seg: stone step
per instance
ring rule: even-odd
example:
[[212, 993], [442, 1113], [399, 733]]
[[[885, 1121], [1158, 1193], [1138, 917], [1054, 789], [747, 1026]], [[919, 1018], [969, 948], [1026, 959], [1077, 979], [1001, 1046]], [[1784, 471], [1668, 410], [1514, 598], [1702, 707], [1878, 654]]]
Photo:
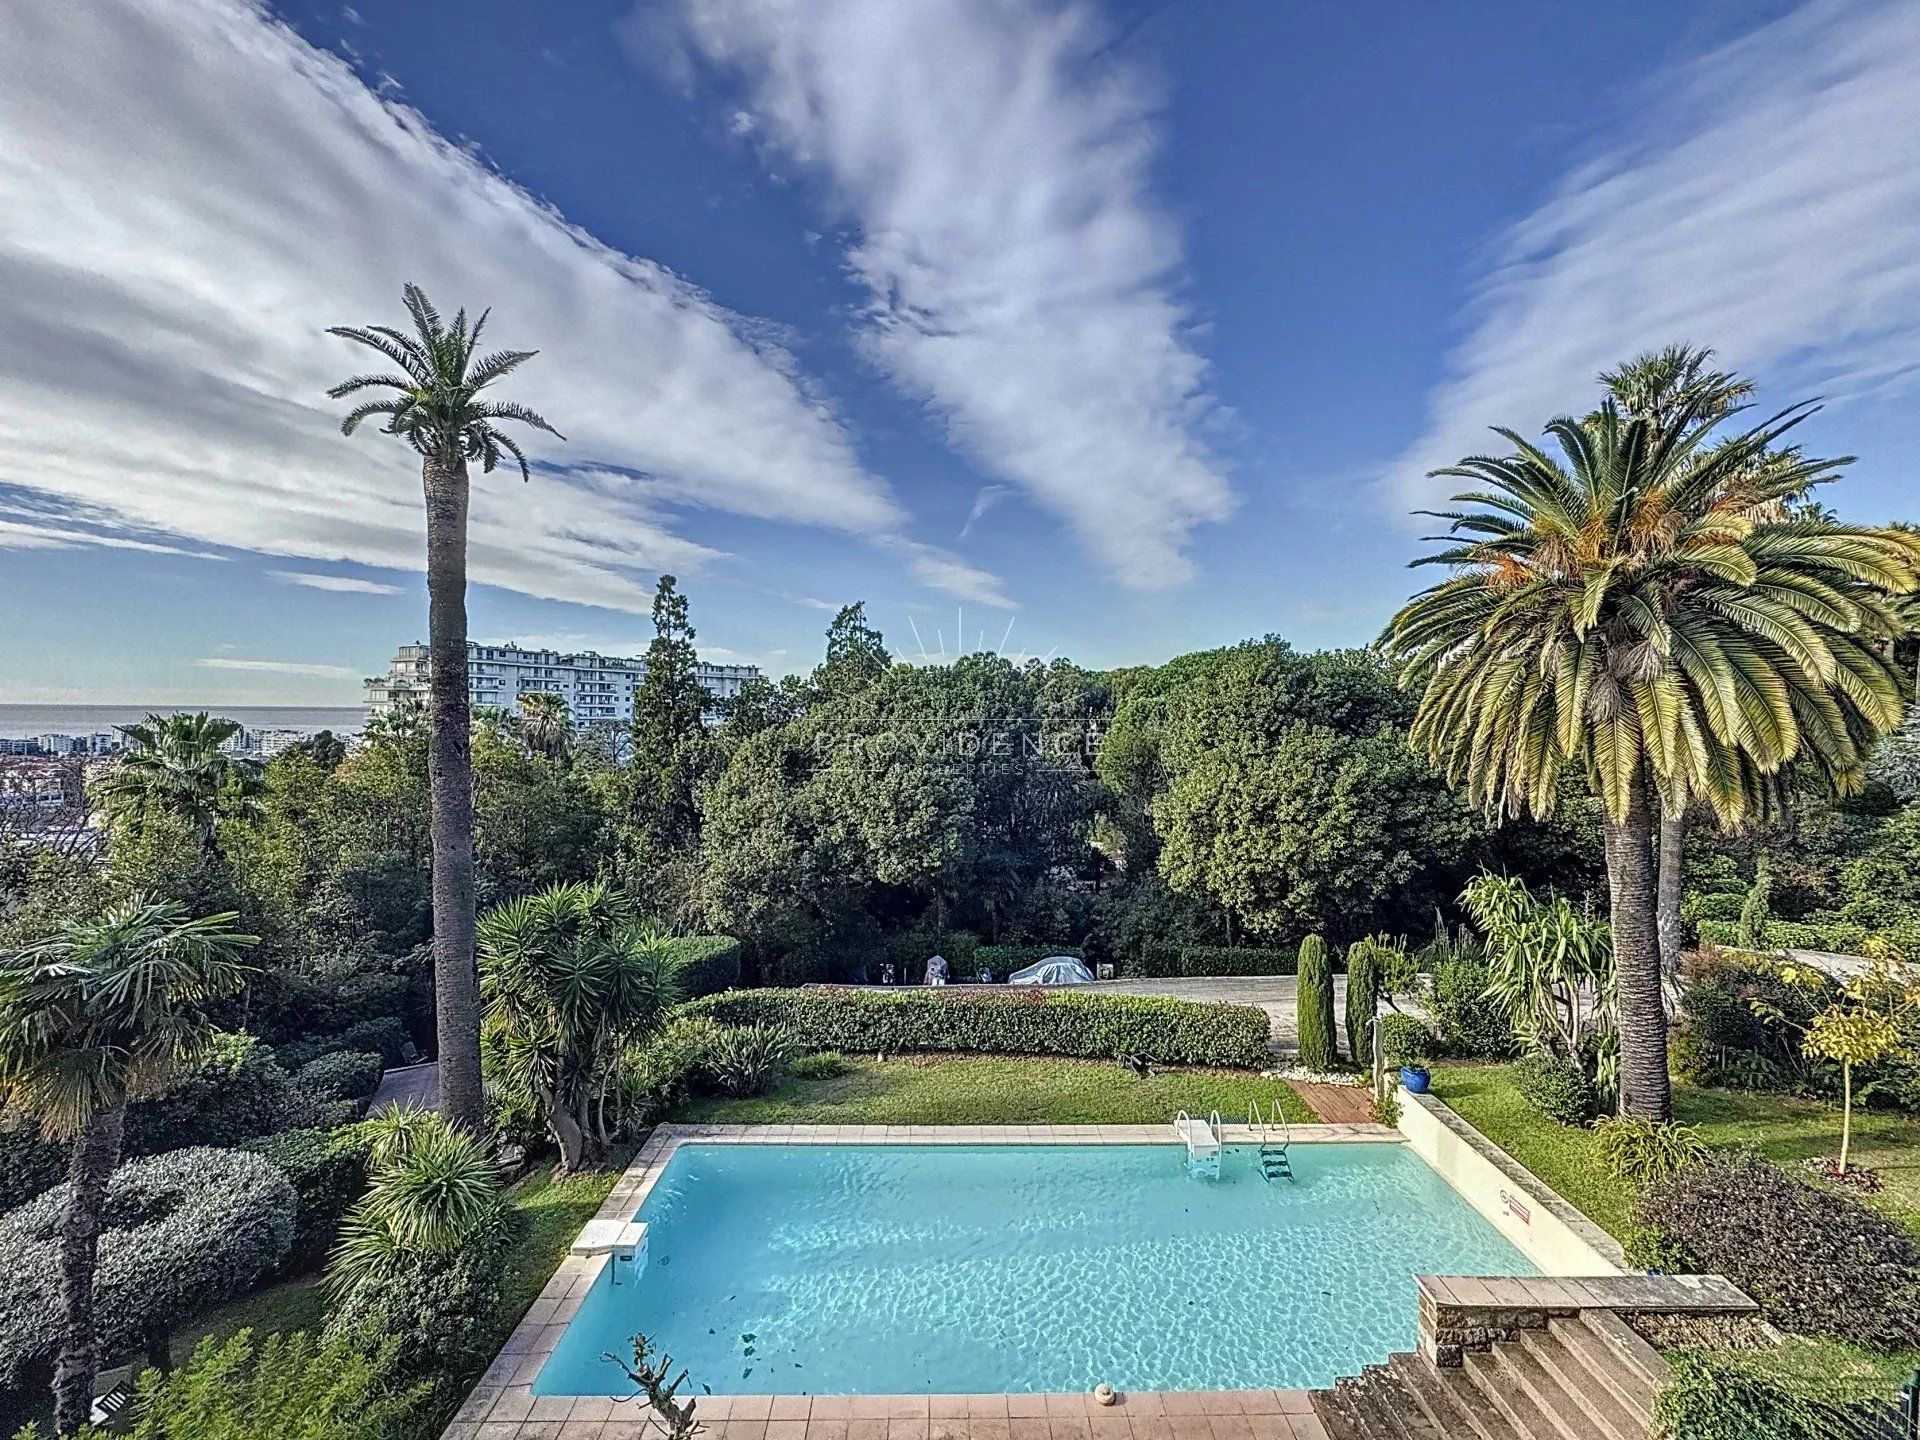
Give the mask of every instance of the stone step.
[[1643, 1440], [1643, 1437], [1614, 1435], [1593, 1412], [1586, 1395], [1577, 1388], [1569, 1391], [1523, 1342], [1523, 1338], [1496, 1345], [1491, 1352], [1495, 1370], [1505, 1383], [1524, 1395], [1547, 1420], [1552, 1429], [1541, 1433], [1560, 1436], [1562, 1440]]
[[1332, 1389], [1315, 1390], [1310, 1396], [1310, 1405], [1330, 1440], [1387, 1440], [1368, 1430], [1354, 1408], [1348, 1394], [1339, 1388], [1345, 1377]]
[[1454, 1440], [1524, 1440], [1478, 1391], [1477, 1386], [1459, 1370], [1439, 1370], [1418, 1353], [1403, 1353], [1394, 1355], [1389, 1363], [1412, 1400], [1439, 1433]]
[[1616, 1314], [1607, 1311], [1589, 1310], [1580, 1315], [1578, 1323], [1593, 1335], [1616, 1364], [1625, 1367], [1657, 1392], [1670, 1377], [1669, 1367], [1656, 1351]]
[[[1539, 1404], [1506, 1366], [1502, 1352], [1505, 1346], [1497, 1345], [1490, 1350], [1466, 1352], [1462, 1369], [1497, 1412], [1526, 1440], [1569, 1440], [1555, 1416]], [[1570, 1440], [1599, 1440], [1598, 1436], [1577, 1436]]]
[[1446, 1431], [1432, 1422], [1398, 1375], [1388, 1366], [1374, 1365], [1365, 1369], [1362, 1389], [1376, 1408], [1386, 1412], [1390, 1433], [1397, 1440], [1448, 1440]]
[[1628, 1403], [1609, 1385], [1596, 1378], [1559, 1337], [1553, 1325], [1543, 1331], [1522, 1331], [1517, 1347], [1550, 1378], [1560, 1392], [1579, 1405], [1609, 1440], [1645, 1440], [1649, 1411]]
[[1583, 1323], [1573, 1320], [1563, 1320], [1552, 1325], [1548, 1332], [1558, 1353], [1556, 1358], [1563, 1360], [1568, 1375], [1584, 1377], [1590, 1390], [1608, 1395], [1625, 1415], [1644, 1429], [1650, 1418], [1658, 1388], [1638, 1369], [1627, 1364], [1614, 1349]]

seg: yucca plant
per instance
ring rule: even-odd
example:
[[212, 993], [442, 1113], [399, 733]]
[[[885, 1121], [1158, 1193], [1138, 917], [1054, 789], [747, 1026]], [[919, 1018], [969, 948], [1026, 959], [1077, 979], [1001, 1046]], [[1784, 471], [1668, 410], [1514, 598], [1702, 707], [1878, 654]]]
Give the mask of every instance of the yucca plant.
[[1736, 823], [1765, 805], [1765, 789], [1791, 760], [1810, 759], [1839, 787], [1858, 783], [1874, 740], [1901, 721], [1902, 682], [1885, 657], [1889, 641], [1905, 632], [1896, 600], [1920, 584], [1920, 539], [1894, 531], [1785, 518], [1785, 504], [1833, 466], [1786, 451], [1781, 439], [1812, 410], [1800, 405], [1725, 442], [1711, 445], [1698, 398], [1682, 403], [1666, 426], [1623, 417], [1611, 399], [1588, 421], [1560, 418], [1547, 427], [1560, 456], [1502, 429], [1511, 454], [1472, 457], [1435, 473], [1474, 482], [1449, 512], [1449, 548], [1415, 562], [1444, 564], [1453, 575], [1416, 596], [1393, 618], [1382, 644], [1400, 663], [1403, 683], [1422, 692], [1411, 738], [1449, 778], [1492, 812], [1548, 814], [1562, 769], [1579, 765], [1601, 800], [1619, 997], [1624, 1112], [1663, 1119], [1671, 1113], [1652, 838], [1655, 807], [1703, 806]]
[[673, 998], [668, 973], [672, 946], [669, 932], [640, 918], [623, 895], [602, 883], [561, 884], [493, 908], [479, 923], [487, 1055], [495, 1081], [524, 1096], [543, 1114], [568, 1171], [603, 1159], [618, 1119], [618, 1063], [622, 1050], [658, 1032]]
[[432, 897], [440, 1106], [461, 1126], [477, 1131], [484, 1117], [475, 965], [474, 830], [468, 696], [466, 586], [470, 462], [490, 472], [506, 457], [517, 463], [525, 480], [530, 468], [518, 445], [499, 426], [512, 421], [559, 436], [549, 421], [521, 404], [484, 398], [484, 392], [537, 353], [516, 351], [478, 352], [487, 311], [470, 323], [463, 308], [448, 326], [419, 287], [409, 284], [402, 291], [413, 334], [383, 326], [333, 327], [327, 332], [371, 349], [399, 367], [398, 373], [355, 375], [328, 391], [335, 400], [372, 390], [394, 392], [356, 405], [343, 419], [342, 432], [350, 436], [364, 420], [384, 418], [384, 432], [407, 442], [421, 457], [426, 523], [431, 731]]

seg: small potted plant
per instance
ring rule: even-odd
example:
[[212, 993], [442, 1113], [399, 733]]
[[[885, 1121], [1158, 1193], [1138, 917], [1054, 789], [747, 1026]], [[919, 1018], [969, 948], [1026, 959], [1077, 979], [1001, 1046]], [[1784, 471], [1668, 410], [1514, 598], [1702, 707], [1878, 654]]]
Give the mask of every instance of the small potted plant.
[[1386, 1068], [1398, 1068], [1401, 1084], [1410, 1093], [1423, 1094], [1428, 1092], [1430, 1076], [1428, 1051], [1432, 1036], [1425, 1024], [1412, 1016], [1390, 1015], [1379, 1018], [1382, 1061]]

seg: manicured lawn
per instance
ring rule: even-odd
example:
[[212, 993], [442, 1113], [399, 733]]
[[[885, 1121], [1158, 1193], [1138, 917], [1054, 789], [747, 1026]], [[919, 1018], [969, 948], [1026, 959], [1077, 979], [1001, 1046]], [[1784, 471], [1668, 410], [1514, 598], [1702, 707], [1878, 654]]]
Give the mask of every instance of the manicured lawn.
[[219, 1344], [243, 1328], [251, 1330], [257, 1340], [272, 1334], [305, 1330], [316, 1333], [324, 1322], [325, 1291], [322, 1275], [297, 1277], [245, 1295], [212, 1311], [173, 1333], [169, 1344], [175, 1364], [185, 1363], [201, 1339], [210, 1337]]
[[[1631, 1195], [1599, 1165], [1591, 1131], [1559, 1126], [1527, 1107], [1507, 1078], [1507, 1067], [1496, 1065], [1443, 1066], [1434, 1072], [1433, 1089], [1455, 1110], [1612, 1234], [1624, 1234]], [[1777, 1095], [1706, 1089], [1676, 1082], [1674, 1096], [1677, 1120], [1695, 1126], [1707, 1145], [1723, 1148], [1749, 1147], [1800, 1175], [1799, 1162], [1810, 1155], [1838, 1153], [1840, 1118], [1838, 1107]], [[1852, 1159], [1879, 1172], [1885, 1186], [1879, 1195], [1860, 1198], [1893, 1219], [1920, 1234], [1920, 1120], [1879, 1111], [1855, 1111]]]
[[1277, 1100], [1290, 1120], [1303, 1123], [1315, 1118], [1289, 1085], [1245, 1072], [1198, 1070], [1164, 1071], [1144, 1081], [1117, 1063], [1081, 1060], [926, 1056], [883, 1061], [850, 1058], [843, 1073], [823, 1080], [790, 1079], [767, 1095], [745, 1100], [694, 1100], [680, 1107], [675, 1120], [740, 1123], [941, 1125], [950, 1124], [1128, 1124], [1169, 1122], [1180, 1109], [1202, 1114], [1217, 1108], [1225, 1119], [1244, 1119], [1253, 1101], [1265, 1107]]

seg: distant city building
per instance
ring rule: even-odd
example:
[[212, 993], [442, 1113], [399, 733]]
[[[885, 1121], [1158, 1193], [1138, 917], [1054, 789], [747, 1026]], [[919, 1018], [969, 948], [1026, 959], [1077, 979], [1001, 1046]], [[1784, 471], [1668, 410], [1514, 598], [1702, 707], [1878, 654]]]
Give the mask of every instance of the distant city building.
[[[522, 693], [553, 693], [564, 699], [578, 725], [602, 725], [631, 722], [635, 687], [646, 675], [646, 661], [639, 657], [608, 657], [591, 651], [574, 653], [523, 649], [516, 645], [485, 646], [467, 642], [469, 702], [514, 710]], [[430, 670], [428, 646], [416, 643], [399, 648], [385, 676], [367, 678], [364, 683], [368, 712], [380, 716], [408, 697], [427, 703]], [[746, 681], [759, 676], [758, 666], [698, 664], [695, 675], [716, 701], [734, 698]]]
[[254, 730], [242, 728], [220, 744], [222, 752], [262, 759], [272, 759], [287, 749], [309, 738], [312, 732], [298, 729], [276, 728]]
[[40, 754], [52, 756], [81, 756], [110, 754], [121, 748], [122, 741], [118, 735], [107, 732], [96, 732], [82, 736], [54, 733], [41, 734], [32, 741]]

